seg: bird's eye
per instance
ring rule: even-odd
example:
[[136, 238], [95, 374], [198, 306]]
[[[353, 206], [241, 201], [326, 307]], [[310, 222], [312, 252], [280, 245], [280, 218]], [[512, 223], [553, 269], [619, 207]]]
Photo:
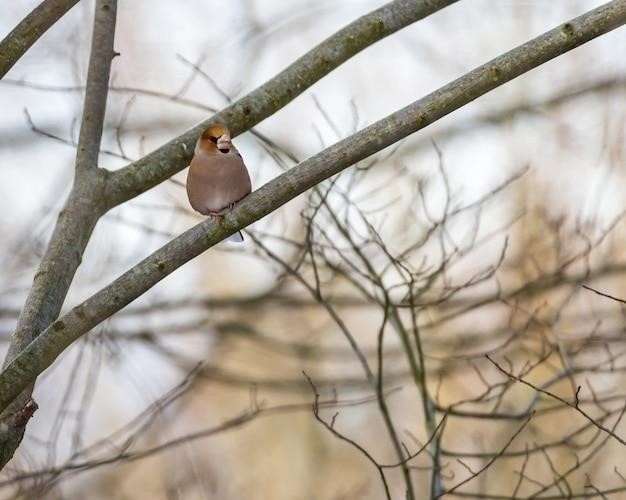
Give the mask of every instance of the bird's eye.
[[213, 136], [209, 136], [208, 139], [215, 144], [217, 144], [218, 138]]

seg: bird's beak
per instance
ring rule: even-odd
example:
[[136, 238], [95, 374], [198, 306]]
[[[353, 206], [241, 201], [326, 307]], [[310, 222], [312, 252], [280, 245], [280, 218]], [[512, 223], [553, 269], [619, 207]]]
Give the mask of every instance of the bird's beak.
[[223, 150], [229, 150], [233, 147], [232, 146], [231, 140], [229, 136], [225, 134], [224, 134], [218, 138], [217, 141], [216, 145], [218, 149]]

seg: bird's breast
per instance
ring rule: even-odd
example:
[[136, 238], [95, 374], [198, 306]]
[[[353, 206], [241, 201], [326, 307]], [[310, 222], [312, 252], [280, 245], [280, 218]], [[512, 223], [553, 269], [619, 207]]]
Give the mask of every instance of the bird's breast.
[[240, 200], [250, 193], [251, 189], [249, 174], [240, 156], [236, 154], [226, 156], [220, 153], [220, 156], [203, 154], [194, 156], [191, 163], [187, 180], [187, 191], [190, 203], [195, 210], [206, 215], [211, 212], [217, 212]]

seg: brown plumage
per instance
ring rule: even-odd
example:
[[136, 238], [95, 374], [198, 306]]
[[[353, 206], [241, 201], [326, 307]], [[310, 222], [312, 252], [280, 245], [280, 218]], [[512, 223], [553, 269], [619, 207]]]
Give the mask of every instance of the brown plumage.
[[225, 209], [232, 207], [251, 192], [251, 181], [246, 167], [241, 156], [231, 141], [229, 129], [223, 125], [213, 124], [206, 129], [198, 140], [195, 147], [194, 156], [191, 161], [186, 185], [188, 197], [191, 205], [194, 209], [204, 215], [213, 216], [221, 215]]

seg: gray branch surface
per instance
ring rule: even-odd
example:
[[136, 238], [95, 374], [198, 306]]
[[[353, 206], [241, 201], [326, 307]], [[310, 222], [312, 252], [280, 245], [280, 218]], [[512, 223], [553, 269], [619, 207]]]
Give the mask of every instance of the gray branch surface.
[[[70, 285], [96, 223], [105, 210], [103, 200], [105, 171], [96, 167], [101, 139], [111, 62], [113, 57], [113, 42], [115, 29], [117, 0], [97, 0], [95, 9], [94, 26], [82, 122], [77, 152], [74, 184], [68, 199], [59, 216], [49, 243], [35, 276], [28, 296], [17, 323], [5, 361], [5, 366], [44, 329], [57, 318]], [[2, 407], [0, 418], [0, 466], [4, 465], [12, 456], [22, 437], [28, 419], [15, 419], [16, 414], [23, 415], [25, 407], [32, 407], [31, 395], [33, 386], [24, 385], [20, 389], [20, 394], [9, 408]], [[23, 425], [10, 425], [17, 422]]]
[[6, 74], [25, 53], [41, 36], [78, 2], [78, 0], [45, 0], [39, 5], [29, 14], [0, 42], [0, 80]]
[[112, 60], [117, 54], [114, 50], [114, 42], [117, 5], [116, 1], [97, 1], [93, 30], [84, 104], [76, 157], [76, 175], [81, 175], [84, 170], [97, 167], [109, 86], [110, 73]]
[[[61, 212], [16, 327], [5, 363], [5, 368], [56, 319], [95, 225], [101, 216], [111, 208], [151, 188], [187, 166], [197, 137], [207, 123], [217, 121], [228, 123], [234, 134], [240, 133], [280, 109], [317, 81], [354, 55], [383, 38], [458, 0], [395, 0], [353, 22], [318, 45], [261, 87], [214, 116], [140, 160], [115, 173], [96, 167], [106, 99], [105, 80], [108, 84], [111, 58], [115, 55], [112, 47], [115, 24], [116, 0], [97, 0], [84, 111], [77, 153], [75, 182], [66, 204]], [[37, 407], [31, 399], [32, 385], [26, 384], [10, 397], [13, 402], [10, 407], [2, 406], [0, 420], [0, 469], [10, 459], [22, 438], [27, 419]]]
[[[140, 296], [173, 271], [229, 235], [269, 214], [298, 195], [353, 164], [415, 132], [499, 86], [552, 59], [626, 23], [626, 0], [613, 0], [546, 33], [488, 62], [447, 85], [304, 161], [259, 189], [246, 198], [220, 221], [207, 220], [195, 226], [164, 246], [49, 326], [8, 364], [0, 376], [0, 409], [4, 408], [41, 373], [73, 342], [92, 328]], [[148, 165], [136, 164], [129, 167], [123, 175], [135, 172], [137, 186], [146, 186], [177, 168], [165, 164], [166, 155], [158, 162], [158, 156], [153, 158], [155, 174], [147, 174]], [[164, 146], [179, 162], [184, 139]]]

